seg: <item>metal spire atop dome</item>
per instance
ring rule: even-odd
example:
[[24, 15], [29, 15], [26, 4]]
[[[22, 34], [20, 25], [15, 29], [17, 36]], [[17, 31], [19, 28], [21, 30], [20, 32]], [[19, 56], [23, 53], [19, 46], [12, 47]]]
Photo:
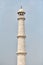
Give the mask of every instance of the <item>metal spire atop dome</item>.
[[21, 4], [21, 8], [22, 10], [22, 6]]

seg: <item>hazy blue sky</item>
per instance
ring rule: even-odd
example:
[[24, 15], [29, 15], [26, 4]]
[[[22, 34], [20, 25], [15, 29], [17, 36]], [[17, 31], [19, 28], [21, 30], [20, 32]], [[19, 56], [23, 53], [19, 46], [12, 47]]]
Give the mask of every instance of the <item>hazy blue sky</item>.
[[27, 54], [26, 58], [27, 62], [26, 60], [26, 65], [43, 65], [43, 0], [0, 0], [0, 65], [16, 65], [16, 57], [17, 43], [17, 37], [16, 39], [17, 33], [17, 27], [18, 29], [17, 24], [18, 24], [17, 19], [17, 12], [19, 9], [21, 5], [22, 5], [25, 11], [26, 11], [26, 16], [25, 14], [26, 19], [25, 23], [26, 35], [27, 36], [26, 41], [26, 48]]

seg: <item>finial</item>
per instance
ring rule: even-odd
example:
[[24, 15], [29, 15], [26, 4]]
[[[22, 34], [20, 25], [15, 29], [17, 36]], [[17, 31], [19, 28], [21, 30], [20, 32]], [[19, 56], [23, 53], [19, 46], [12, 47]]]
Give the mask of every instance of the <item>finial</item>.
[[21, 8], [22, 10], [22, 5]]

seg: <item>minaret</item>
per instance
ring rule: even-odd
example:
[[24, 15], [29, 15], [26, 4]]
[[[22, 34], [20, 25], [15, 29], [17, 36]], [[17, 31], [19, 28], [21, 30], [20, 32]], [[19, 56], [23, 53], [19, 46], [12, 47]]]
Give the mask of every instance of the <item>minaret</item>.
[[26, 56], [25, 43], [25, 37], [26, 39], [25, 30], [25, 16], [24, 18], [25, 12], [22, 8], [22, 6], [17, 13], [18, 15], [18, 19], [17, 17], [18, 23], [18, 35], [17, 36], [18, 42], [17, 55], [17, 65], [26, 65]]

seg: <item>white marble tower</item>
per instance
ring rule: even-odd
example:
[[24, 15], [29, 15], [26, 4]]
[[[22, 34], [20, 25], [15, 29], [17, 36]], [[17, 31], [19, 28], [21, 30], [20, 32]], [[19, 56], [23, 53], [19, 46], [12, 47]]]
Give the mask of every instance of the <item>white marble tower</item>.
[[25, 37], [26, 39], [25, 30], [25, 16], [24, 18], [25, 12], [22, 8], [22, 6], [17, 13], [18, 15], [18, 19], [17, 17], [18, 23], [18, 35], [17, 36], [18, 42], [17, 55], [17, 65], [26, 65], [26, 55], [25, 42]]

